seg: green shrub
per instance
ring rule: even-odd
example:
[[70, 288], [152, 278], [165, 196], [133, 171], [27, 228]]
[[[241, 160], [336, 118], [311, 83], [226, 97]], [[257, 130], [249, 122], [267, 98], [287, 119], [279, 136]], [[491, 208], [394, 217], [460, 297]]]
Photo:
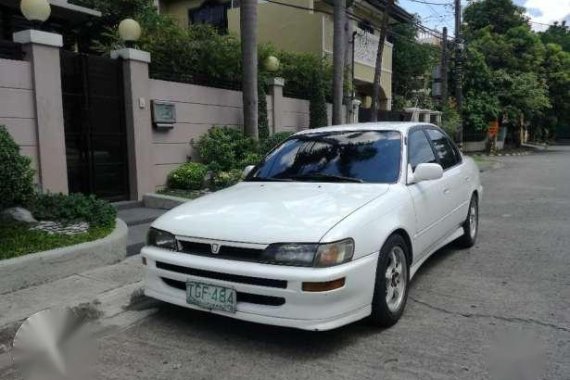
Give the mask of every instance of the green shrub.
[[108, 202], [97, 198], [93, 195], [87, 195], [75, 193], [70, 195], [58, 194], [38, 194], [30, 204], [30, 210], [36, 219], [41, 220], [49, 220], [67, 222], [85, 221], [89, 223], [91, 227], [110, 227], [115, 225], [116, 209]]
[[4, 126], [0, 126], [0, 210], [17, 205], [25, 205], [32, 197], [34, 193], [33, 178], [33, 171], [31, 168], [31, 160], [19, 154], [19, 147], [14, 141]]
[[170, 172], [167, 177], [167, 186], [172, 189], [189, 190], [198, 190], [203, 188], [206, 175], [209, 169], [203, 164], [195, 162], [187, 162]]
[[225, 188], [233, 185], [237, 183], [241, 180], [242, 171], [237, 169], [232, 169], [234, 170], [219, 172], [214, 174], [212, 178], [211, 185], [211, 190], [217, 190]]
[[264, 140], [260, 142], [259, 153], [264, 156], [268, 153], [275, 147], [290, 137], [294, 133], [290, 132], [278, 132]]
[[224, 171], [228, 171], [232, 169], [242, 169], [243, 162], [251, 159], [251, 154], [257, 151], [257, 142], [251, 138], [244, 136], [243, 132], [239, 129], [224, 127], [214, 127], [209, 130], [208, 133], [202, 136], [195, 145], [199, 153], [202, 162], [208, 166], [213, 172]]
[[328, 119], [325, 94], [326, 90], [324, 81], [323, 81], [321, 73], [315, 71], [312, 76], [312, 80], [309, 92], [309, 98], [310, 104], [309, 113], [310, 119], [309, 124], [310, 128], [320, 128], [328, 125]]
[[259, 153], [255, 152], [249, 152], [248, 154], [235, 165], [235, 169], [240, 171], [241, 172], [247, 166], [252, 165], [256, 165], [261, 161], [262, 157]]

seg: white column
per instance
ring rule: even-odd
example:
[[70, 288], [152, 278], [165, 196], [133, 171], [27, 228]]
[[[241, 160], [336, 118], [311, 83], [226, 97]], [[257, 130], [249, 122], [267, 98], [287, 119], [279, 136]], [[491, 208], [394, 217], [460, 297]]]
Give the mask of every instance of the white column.
[[39, 160], [38, 167], [40, 184], [43, 191], [68, 193], [68, 185], [63, 108], [61, 82], [60, 49], [63, 45], [62, 35], [35, 30], [24, 30], [13, 34], [13, 41], [23, 45], [27, 61], [31, 63], [34, 92], [34, 98], [36, 119], [38, 155]]
[[149, 100], [150, 91], [149, 66], [151, 59], [150, 53], [135, 49], [125, 48], [111, 52], [111, 58], [116, 59], [123, 59], [123, 65], [125, 100], [125, 107], [129, 168], [129, 176], [131, 199], [140, 201], [145, 194], [154, 191], [152, 149], [152, 123]]

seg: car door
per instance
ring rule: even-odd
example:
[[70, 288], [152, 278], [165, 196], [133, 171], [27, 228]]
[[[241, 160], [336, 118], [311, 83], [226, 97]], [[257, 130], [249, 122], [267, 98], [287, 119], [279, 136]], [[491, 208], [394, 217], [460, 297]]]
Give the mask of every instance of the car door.
[[[441, 179], [410, 184], [406, 187], [412, 199], [416, 218], [416, 229], [414, 239], [416, 253], [419, 260], [428, 252], [429, 248], [440, 240], [445, 237], [447, 227], [443, 224], [446, 214], [446, 209], [444, 205], [446, 197], [444, 193], [445, 187], [445, 182], [443, 178]], [[408, 136], [408, 170], [414, 171], [417, 166], [422, 163], [439, 163], [439, 161], [425, 131], [424, 126], [411, 130]]]
[[466, 200], [467, 184], [464, 172], [464, 167], [461, 155], [455, 145], [447, 135], [441, 130], [434, 128], [427, 128], [426, 131], [432, 145], [437, 158], [444, 171], [442, 180], [444, 188], [443, 189], [444, 201], [442, 204], [443, 210], [445, 214], [443, 223], [448, 234], [452, 233], [464, 222], [466, 215], [463, 211]]

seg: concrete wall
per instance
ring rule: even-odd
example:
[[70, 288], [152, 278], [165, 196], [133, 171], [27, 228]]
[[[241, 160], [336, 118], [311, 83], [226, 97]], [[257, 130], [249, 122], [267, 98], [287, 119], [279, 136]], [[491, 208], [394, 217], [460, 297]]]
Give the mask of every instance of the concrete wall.
[[38, 151], [35, 106], [31, 64], [29, 62], [12, 60], [0, 59], [0, 125], [5, 125], [12, 136], [21, 149], [21, 152], [32, 159], [32, 164], [36, 172], [36, 182], [39, 179], [37, 171], [38, 167]]
[[[167, 174], [172, 170], [189, 159], [199, 160], [198, 154], [189, 142], [196, 140], [214, 126], [227, 126], [240, 128], [243, 122], [242, 109], [242, 92], [152, 79], [150, 81], [149, 100], [174, 102], [177, 121], [173, 129], [159, 130], [153, 128], [152, 139], [152, 154], [153, 160], [152, 177], [155, 188], [161, 188], [165, 183]], [[277, 117], [279, 121], [279, 125], [275, 132], [288, 131], [293, 132], [308, 128], [309, 124], [309, 102], [305, 100], [295, 99], [284, 97], [279, 105], [280, 113]], [[272, 128], [272, 96], [267, 96], [270, 131]]]

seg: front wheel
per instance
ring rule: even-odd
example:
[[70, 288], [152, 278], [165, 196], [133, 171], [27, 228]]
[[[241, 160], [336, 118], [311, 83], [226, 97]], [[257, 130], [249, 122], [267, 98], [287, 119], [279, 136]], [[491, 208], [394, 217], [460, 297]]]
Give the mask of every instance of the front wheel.
[[408, 291], [409, 276], [407, 254], [409, 249], [404, 239], [398, 235], [392, 235], [386, 242], [382, 248], [379, 255], [376, 274], [375, 287], [372, 305], [372, 311], [370, 319], [376, 326], [387, 327], [394, 325], [399, 319], [403, 313], [407, 299]]
[[458, 241], [459, 246], [463, 248], [469, 248], [474, 246], [476, 242], [478, 233], [479, 219], [478, 199], [476, 194], [474, 194], [471, 199], [469, 207], [469, 211], [466, 219], [463, 225], [464, 234]]

